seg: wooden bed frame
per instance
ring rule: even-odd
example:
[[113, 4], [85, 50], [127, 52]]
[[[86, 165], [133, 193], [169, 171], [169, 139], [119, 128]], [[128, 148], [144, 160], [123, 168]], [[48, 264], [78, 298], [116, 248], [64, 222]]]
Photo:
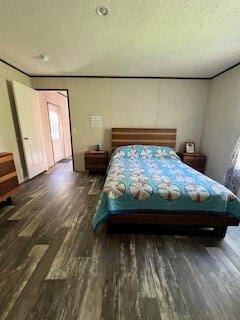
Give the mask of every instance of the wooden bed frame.
[[[224, 237], [228, 226], [235, 226], [239, 225], [239, 221], [237, 218], [230, 216], [223, 216], [211, 214], [206, 215], [206, 213], [178, 214], [174, 213], [162, 214], [149, 213], [122, 214], [117, 214], [110, 216], [107, 222], [109, 230], [114, 230], [129, 225], [134, 226], [143, 225], [147, 225], [151, 226], [155, 225], [168, 226], [189, 226], [209, 228], [213, 228], [213, 235], [222, 238]], [[120, 146], [137, 144], [146, 145], [168, 146], [172, 148], [176, 148], [176, 129], [153, 129], [131, 128], [112, 128], [112, 149], [113, 151]]]
[[141, 129], [135, 128], [137, 129], [129, 128], [112, 128], [112, 151], [121, 146], [138, 144], [139, 145], [148, 145], [167, 146], [175, 149], [176, 145], [176, 135], [177, 129]]

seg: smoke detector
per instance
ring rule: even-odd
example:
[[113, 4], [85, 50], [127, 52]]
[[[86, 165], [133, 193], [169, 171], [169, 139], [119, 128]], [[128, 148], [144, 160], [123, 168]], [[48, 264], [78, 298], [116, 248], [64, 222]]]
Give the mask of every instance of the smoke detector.
[[96, 11], [97, 15], [102, 16], [106, 16], [108, 13], [108, 9], [104, 6], [98, 6], [96, 9]]
[[49, 60], [49, 56], [46, 55], [46, 54], [42, 54], [41, 53], [40, 58], [43, 62], [47, 62]]

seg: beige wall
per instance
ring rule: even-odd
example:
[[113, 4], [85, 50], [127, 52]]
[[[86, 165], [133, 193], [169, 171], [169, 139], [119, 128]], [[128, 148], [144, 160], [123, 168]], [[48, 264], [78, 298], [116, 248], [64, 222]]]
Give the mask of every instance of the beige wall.
[[64, 148], [65, 158], [70, 157], [72, 152], [71, 149], [71, 142], [69, 122], [68, 105], [67, 97], [60, 94], [56, 91], [39, 91], [39, 95], [42, 118], [43, 123], [44, 139], [47, 157], [48, 164], [48, 168], [54, 165], [54, 161], [52, 147], [50, 128], [49, 122], [48, 111], [48, 102], [58, 106], [61, 108], [61, 117], [62, 123]]
[[208, 155], [207, 172], [208, 175], [222, 183], [224, 182], [225, 176], [234, 146], [240, 134], [240, 66], [239, 66], [219, 76], [211, 81], [208, 103], [204, 124], [201, 142], [201, 150]]
[[[177, 151], [186, 140], [194, 140], [198, 150], [201, 134], [203, 121], [207, 99], [209, 80], [191, 80], [125, 79], [83, 78], [33, 78], [34, 87], [40, 89], [69, 89], [69, 95], [73, 142], [73, 150], [76, 170], [80, 170], [84, 169], [84, 160], [83, 155], [84, 151], [96, 144], [100, 144], [102, 148], [110, 150], [110, 131], [111, 127], [168, 127], [177, 128]], [[102, 115], [103, 124], [101, 128], [91, 128], [90, 123], [90, 115]]]
[[[208, 156], [207, 168], [207, 174], [217, 180], [223, 182], [233, 149], [240, 132], [239, 128], [240, 100], [240, 67], [235, 68], [212, 80], [188, 80], [146, 79], [115, 79], [73, 78], [31, 78], [1, 62], [0, 64], [0, 152], [13, 151], [19, 180], [23, 182], [23, 173], [14, 125], [14, 103], [11, 88], [11, 81], [15, 80], [32, 88], [32, 79], [35, 88], [48, 89], [69, 89], [69, 94], [73, 141], [73, 145], [75, 164], [75, 169], [80, 170], [84, 168], [83, 154], [85, 150], [96, 144], [100, 144], [102, 148], [110, 150], [110, 127], [168, 127], [177, 128], [177, 150], [182, 147], [183, 141], [194, 140], [198, 149], [201, 138], [200, 150]], [[90, 128], [90, 115], [103, 115], [103, 128]]]
[[20, 158], [20, 153], [18, 147], [13, 118], [15, 117], [12, 108], [14, 108], [14, 104], [12, 92], [11, 87], [11, 81], [15, 80], [27, 86], [32, 87], [32, 82], [31, 78], [1, 62], [0, 63], [0, 152], [11, 152], [14, 154], [14, 158], [17, 171], [18, 177], [21, 183], [23, 180], [23, 173], [22, 166]]

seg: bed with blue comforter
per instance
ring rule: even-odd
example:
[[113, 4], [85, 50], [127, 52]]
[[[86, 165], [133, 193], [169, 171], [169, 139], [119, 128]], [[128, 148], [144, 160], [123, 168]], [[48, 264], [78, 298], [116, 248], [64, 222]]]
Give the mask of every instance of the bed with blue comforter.
[[94, 230], [102, 223], [107, 220], [110, 215], [119, 214], [149, 212], [158, 214], [171, 212], [178, 213], [201, 213], [233, 216], [240, 219], [240, 200], [230, 191], [222, 185], [193, 169], [182, 162], [173, 149], [166, 147], [152, 146], [134, 145], [121, 147], [114, 151], [109, 167], [107, 177], [92, 224]]

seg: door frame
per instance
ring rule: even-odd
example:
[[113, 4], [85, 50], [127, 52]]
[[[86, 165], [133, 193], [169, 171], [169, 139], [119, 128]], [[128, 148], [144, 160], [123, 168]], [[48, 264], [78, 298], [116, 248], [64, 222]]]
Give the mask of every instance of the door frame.
[[69, 89], [63, 88], [45, 88], [38, 89], [34, 88], [34, 90], [39, 91], [66, 91], [67, 95], [68, 109], [68, 113], [69, 123], [70, 131], [71, 147], [72, 159], [72, 163], [73, 171], [77, 171], [75, 169], [74, 155], [73, 150], [73, 144], [72, 131], [71, 114], [70, 108], [69, 93]]
[[48, 118], [50, 130], [51, 143], [52, 147], [52, 151], [53, 155], [54, 165], [57, 163], [55, 159], [54, 149], [53, 145], [53, 141], [51, 133], [51, 125], [49, 115], [49, 105], [52, 105], [58, 108], [58, 113], [60, 121], [60, 127], [61, 135], [62, 145], [64, 156], [65, 158], [65, 147], [63, 134], [62, 119], [61, 106], [55, 104], [51, 102], [47, 102]]

